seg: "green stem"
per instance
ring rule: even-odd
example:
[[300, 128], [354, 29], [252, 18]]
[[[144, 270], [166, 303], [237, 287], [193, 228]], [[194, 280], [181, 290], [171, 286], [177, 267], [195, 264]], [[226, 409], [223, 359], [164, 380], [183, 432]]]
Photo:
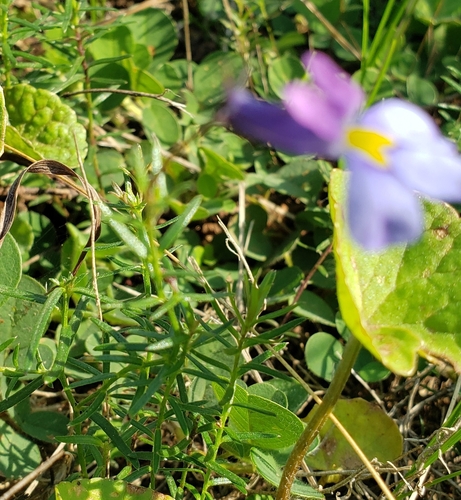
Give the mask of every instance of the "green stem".
[[368, 59], [368, 52], [369, 30], [369, 15], [370, 7], [369, 0], [363, 0], [363, 14], [362, 45], [362, 58], [361, 65], [362, 73], [366, 72], [367, 63]]
[[9, 5], [7, 3], [1, 11], [0, 16], [2, 51], [2, 60], [4, 68], [5, 80], [4, 88], [9, 88], [11, 85], [11, 74], [12, 66], [11, 62], [9, 58], [8, 35], [8, 9]]
[[[396, 50], [398, 41], [405, 32], [411, 20], [411, 15], [416, 5], [417, 0], [408, 0], [403, 2], [392, 22], [385, 40], [384, 45], [389, 47], [384, 59], [378, 78], [367, 100], [367, 107], [371, 105], [375, 100], [383, 79], [388, 69], [393, 57], [395, 50]], [[400, 24], [396, 30], [397, 23], [401, 20]], [[402, 20], [404, 15], [406, 13], [406, 18]]]
[[[373, 65], [379, 47], [382, 47], [382, 43], [383, 33], [387, 32], [386, 25], [388, 21], [394, 6], [395, 0], [390, 0], [387, 4], [384, 12], [368, 52], [368, 62]], [[398, 18], [396, 20], [398, 23]]]
[[297, 472], [310, 446], [333, 411], [334, 407], [340, 396], [349, 376], [361, 348], [361, 344], [355, 337], [351, 335], [344, 349], [342, 358], [336, 369], [333, 379], [326, 393], [322, 403], [318, 408], [313, 417], [305, 429], [292, 451], [285, 466], [279, 486], [277, 491], [276, 500], [289, 500], [291, 488]]
[[[59, 377], [59, 379], [62, 385], [64, 393], [65, 393], [70, 405], [72, 408], [75, 416], [78, 416], [80, 413], [78, 409], [78, 405], [68, 384], [66, 376], [62, 373]], [[77, 445], [77, 460], [80, 467], [80, 472], [83, 478], [88, 478], [88, 474], [86, 460], [84, 451], [82, 445]], [[83, 433], [82, 424], [76, 424], [73, 428], [73, 432], [77, 435], [82, 435]]]
[[[243, 350], [243, 346], [247, 331], [242, 331], [237, 347], [237, 351], [234, 358], [234, 362], [230, 377], [229, 384], [223, 397], [220, 403], [223, 407], [223, 409], [220, 424], [218, 427], [212, 449], [210, 449], [208, 456], [208, 461], [212, 462], [216, 460], [219, 449], [221, 446], [223, 439], [225, 428], [232, 409], [236, 385], [238, 377], [238, 371], [240, 363], [240, 357]], [[201, 500], [205, 500], [207, 497], [209, 487], [210, 489], [211, 470], [207, 468], [204, 479], [202, 490]]]
[[372, 90], [369, 95], [367, 101], [366, 106], [367, 108], [373, 104], [375, 100], [381, 86], [383, 80], [386, 74], [393, 57], [397, 44], [397, 39], [394, 39], [391, 43], [390, 48], [386, 56], [386, 58], [380, 70], [380, 72]]

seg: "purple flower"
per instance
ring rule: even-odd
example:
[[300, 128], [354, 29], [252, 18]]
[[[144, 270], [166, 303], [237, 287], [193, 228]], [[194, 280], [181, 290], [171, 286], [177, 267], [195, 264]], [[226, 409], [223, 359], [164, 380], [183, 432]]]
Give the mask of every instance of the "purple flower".
[[343, 156], [351, 173], [348, 188], [348, 203], [347, 214], [350, 231], [354, 239], [367, 250], [380, 250], [392, 244], [414, 242], [423, 233], [423, 213], [417, 191], [420, 195], [449, 202], [461, 202], [461, 160], [454, 144], [444, 137], [429, 115], [413, 104], [394, 98], [382, 101], [363, 111], [364, 97], [363, 90], [324, 53], [308, 52], [302, 57], [310, 81], [293, 81], [285, 87], [283, 104], [279, 106], [255, 99], [250, 93], [242, 89], [231, 90], [223, 115], [238, 133], [259, 141], [268, 142], [275, 148], [295, 154], [311, 154], [334, 160]]

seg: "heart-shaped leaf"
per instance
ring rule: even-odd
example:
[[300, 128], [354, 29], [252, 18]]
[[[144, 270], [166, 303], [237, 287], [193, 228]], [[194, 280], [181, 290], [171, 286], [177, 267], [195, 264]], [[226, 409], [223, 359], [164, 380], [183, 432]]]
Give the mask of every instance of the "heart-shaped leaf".
[[461, 371], [461, 226], [457, 212], [447, 204], [424, 202], [426, 229], [420, 241], [413, 245], [398, 245], [384, 252], [376, 253], [362, 251], [350, 238], [345, 221], [345, 189], [348, 174], [336, 169], [332, 173], [330, 187], [330, 208], [335, 228], [335, 250], [337, 273], [338, 300], [343, 318], [351, 331], [371, 353], [393, 372], [406, 376], [416, 371], [418, 354], [432, 361], [442, 360], [452, 364], [457, 371]]

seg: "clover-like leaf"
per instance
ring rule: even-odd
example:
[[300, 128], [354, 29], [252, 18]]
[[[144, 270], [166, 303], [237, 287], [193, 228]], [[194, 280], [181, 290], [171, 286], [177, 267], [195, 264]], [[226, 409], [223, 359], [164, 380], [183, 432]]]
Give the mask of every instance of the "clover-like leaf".
[[362, 251], [349, 237], [345, 221], [345, 186], [347, 182], [347, 174], [337, 169], [332, 173], [330, 187], [330, 208], [335, 228], [335, 250], [338, 286], [338, 299], [343, 318], [351, 331], [371, 353], [393, 372], [406, 376], [416, 371], [418, 355], [422, 355], [432, 361], [444, 361], [452, 364], [459, 373], [461, 368], [461, 226], [458, 214], [448, 204], [424, 202], [426, 230], [418, 244], [395, 246], [384, 252], [374, 253]]
[[[67, 105], [60, 100], [59, 96], [44, 89], [38, 89], [26, 84], [19, 84], [5, 90], [5, 99], [10, 125], [17, 133], [11, 131], [8, 137], [13, 137], [18, 135], [43, 158], [56, 160], [73, 167], [78, 166], [77, 153], [77, 147], [82, 158], [85, 157], [87, 151], [86, 132], [83, 126], [77, 122], [76, 113]], [[32, 159], [40, 159], [35, 154]], [[9, 144], [17, 149], [16, 144]]]

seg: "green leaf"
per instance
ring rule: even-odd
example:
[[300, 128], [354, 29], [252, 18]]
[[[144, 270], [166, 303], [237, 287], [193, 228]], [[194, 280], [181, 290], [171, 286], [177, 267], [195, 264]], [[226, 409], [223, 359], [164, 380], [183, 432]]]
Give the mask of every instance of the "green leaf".
[[133, 90], [140, 92], [144, 92], [156, 94], [162, 94], [165, 90], [164, 86], [150, 73], [144, 70], [140, 69], [135, 69], [132, 73], [132, 80], [133, 78], [132, 86]]
[[[403, 447], [403, 439], [394, 420], [381, 410], [376, 404], [368, 402], [360, 398], [348, 400], [339, 400], [335, 405], [334, 414], [349, 433], [370, 461], [376, 457], [380, 463], [392, 462], [401, 455]], [[320, 431], [320, 445], [311, 453], [305, 456], [306, 463], [314, 468], [322, 470], [345, 469], [356, 469], [362, 466], [362, 462], [339, 430], [338, 430], [329, 419]], [[318, 409], [316, 406], [305, 420], [307, 424]]]
[[78, 167], [76, 145], [83, 159], [86, 155], [87, 151], [86, 132], [83, 126], [78, 123], [75, 111], [61, 101], [58, 96], [44, 89], [38, 89], [26, 84], [19, 84], [5, 90], [5, 100], [11, 126], [15, 128], [22, 138], [30, 143], [34, 150], [43, 157], [59, 161], [71, 167]]
[[129, 248], [133, 252], [141, 259], [145, 259], [147, 256], [147, 249], [145, 245], [131, 230], [128, 226], [116, 218], [117, 215], [106, 205], [101, 203], [99, 204], [103, 218], [103, 221], [107, 223]]
[[174, 500], [170, 496], [156, 492], [151, 489], [139, 486], [135, 486], [120, 480], [115, 480], [100, 478], [94, 478], [90, 479], [80, 479], [70, 482], [61, 482], [55, 486], [56, 500], [103, 500], [110, 499], [137, 500]]
[[[17, 287], [21, 278], [22, 270], [21, 254], [18, 246], [13, 237], [9, 234], [7, 234], [0, 249], [0, 284], [13, 288]], [[8, 300], [8, 296], [0, 294], [0, 306]], [[0, 322], [0, 339], [2, 336], [2, 325]]]
[[14, 406], [32, 394], [36, 390], [43, 385], [43, 381], [41, 377], [38, 377], [10, 396], [0, 402], [0, 413]]
[[429, 81], [427, 79], [421, 78], [414, 74], [412, 74], [406, 80], [408, 96], [411, 100], [413, 102], [421, 106], [435, 105], [438, 101], [438, 93], [436, 87]]
[[[91, 88], [116, 88], [126, 90], [130, 88], [130, 74], [126, 68], [120, 63], [113, 62], [99, 66], [90, 68]], [[102, 111], [107, 112], [119, 106], [126, 97], [126, 95], [111, 93], [109, 89], [107, 93], [101, 93], [93, 100], [93, 105], [98, 107]]]
[[[273, 437], [251, 439], [247, 442], [253, 446], [270, 449], [278, 449], [287, 447], [292, 445], [296, 442], [303, 430], [303, 425], [299, 418], [290, 411], [277, 403], [256, 395], [250, 394], [240, 386], [236, 386], [233, 403], [241, 406], [233, 406], [230, 415], [230, 427], [237, 432], [271, 434]], [[225, 393], [224, 389], [215, 384], [213, 386], [218, 398], [221, 399]]]
[[142, 115], [142, 122], [145, 128], [156, 136], [160, 142], [167, 145], [171, 145], [178, 141], [180, 136], [180, 130], [177, 117], [165, 104], [156, 100], [152, 100], [149, 107], [144, 108]]
[[299, 58], [287, 53], [271, 62], [268, 72], [268, 77], [269, 83], [274, 93], [280, 98], [284, 98], [283, 91], [286, 84], [296, 79], [301, 79], [306, 76], [306, 71]]
[[243, 65], [241, 57], [235, 53], [213, 52], [201, 62], [194, 75], [194, 95], [199, 101], [206, 106], [211, 106], [216, 104], [223, 99], [225, 94], [224, 87], [224, 81], [234, 78], [243, 70]]
[[203, 147], [199, 150], [202, 155], [204, 163], [204, 173], [211, 175], [219, 179], [229, 179], [244, 180], [244, 172], [235, 165], [214, 151], [205, 147]]
[[51, 319], [52, 314], [63, 293], [63, 289], [60, 286], [50, 292], [45, 303], [41, 307], [39, 312], [36, 317], [36, 324], [30, 337], [29, 342], [26, 346], [24, 358], [24, 369], [29, 370], [35, 365], [36, 355], [39, 346], [40, 340], [45, 334]]
[[459, 313], [461, 302], [461, 272], [460, 261], [461, 227], [458, 215], [449, 205], [425, 202], [425, 231], [419, 243], [412, 245], [399, 245], [380, 253], [363, 252], [351, 240], [347, 232], [344, 213], [346, 173], [335, 169], [332, 174], [330, 188], [330, 207], [335, 225], [335, 249], [338, 285], [338, 298], [342, 316], [349, 329], [378, 360], [395, 373], [407, 376], [416, 371], [418, 354], [434, 361], [442, 359], [454, 365], [461, 372], [461, 317]]
[[8, 479], [18, 479], [26, 475], [31, 472], [39, 466], [41, 462], [41, 456], [38, 446], [22, 436], [22, 435], [14, 431], [7, 423], [2, 421], [0, 424], [0, 474]]
[[1, 343], [7, 339], [15, 337], [15, 342], [12, 344], [10, 349], [18, 345], [20, 349], [18, 359], [19, 366], [23, 365], [27, 349], [31, 342], [35, 331], [37, 327], [37, 319], [43, 307], [43, 303], [30, 301], [33, 296], [40, 297], [46, 300], [45, 291], [42, 285], [32, 278], [24, 275], [17, 286], [16, 292], [30, 293], [30, 299], [26, 300], [16, 297], [10, 297], [6, 296], [7, 300], [0, 308], [0, 338]]
[[[271, 484], [277, 487], [280, 482], [282, 474], [282, 468], [285, 464], [279, 462], [276, 458], [276, 454], [264, 451], [257, 448], [253, 448], [250, 453], [252, 462], [255, 466], [258, 473], [267, 481]], [[324, 499], [324, 495], [307, 484], [295, 479], [291, 491], [292, 494], [303, 498], [314, 499]]]
[[461, 6], [458, 0], [445, 0], [443, 3], [438, 0], [419, 0], [416, 4], [415, 13], [415, 17], [429, 25], [433, 26], [442, 23], [453, 23], [459, 25], [459, 21], [461, 14]]
[[148, 69], [153, 69], [161, 63], [168, 61], [173, 55], [178, 42], [178, 35], [174, 24], [171, 17], [165, 14], [162, 10], [153, 8], [147, 8], [130, 16], [126, 16], [122, 20], [130, 30], [137, 44], [141, 44], [147, 48], [153, 60]]
[[30, 140], [29, 140], [22, 136], [20, 132], [15, 128], [7, 124], [5, 134], [5, 144], [19, 151], [25, 155], [33, 159], [38, 160], [43, 159], [43, 155], [39, 153]]
[[286, 408], [288, 405], [287, 397], [284, 393], [269, 382], [263, 382], [254, 384], [248, 388], [248, 393], [259, 396], [272, 401]]
[[16, 422], [25, 433], [36, 439], [47, 442], [55, 442], [54, 438], [56, 434], [67, 434], [67, 426], [69, 419], [61, 413], [49, 411], [31, 411], [29, 400], [23, 400], [20, 404], [16, 405], [14, 409]]
[[[343, 346], [333, 335], [323, 332], [319, 332], [309, 337], [305, 349], [305, 357], [308, 368], [316, 375], [328, 381], [332, 380], [337, 365], [342, 358]], [[389, 376], [390, 372], [365, 349], [361, 349], [353, 369], [367, 382], [375, 382], [383, 380]]]
[[126, 55], [131, 55], [133, 52], [133, 37], [131, 31], [126, 26], [118, 25], [110, 29], [101, 36], [88, 45], [87, 49], [90, 53], [95, 61], [111, 59]]
[[8, 119], [7, 111], [5, 105], [3, 89], [0, 86], [0, 157], [3, 153], [4, 149], [5, 135], [6, 131], [6, 127]]
[[334, 314], [330, 306], [320, 297], [314, 293], [306, 290], [302, 294], [298, 302], [294, 312], [299, 315], [307, 318], [314, 322], [316, 322], [330, 326], [335, 326], [335, 321]]
[[130, 448], [122, 438], [115, 427], [104, 417], [98, 413], [94, 413], [91, 416], [91, 420], [100, 427], [112, 442], [112, 443], [126, 459], [132, 463], [139, 468], [139, 463], [137, 459], [132, 457], [132, 453]]
[[202, 196], [196, 196], [188, 203], [184, 210], [174, 223], [170, 226], [163, 236], [159, 239], [160, 249], [165, 250], [170, 248], [185, 229], [192, 219], [194, 215], [200, 206], [202, 200]]
[[342, 358], [343, 347], [341, 343], [330, 334], [323, 332], [319, 332], [310, 336], [306, 344], [305, 351], [305, 357], [307, 366], [310, 371], [316, 375], [328, 381], [332, 380], [335, 369], [338, 362]]

